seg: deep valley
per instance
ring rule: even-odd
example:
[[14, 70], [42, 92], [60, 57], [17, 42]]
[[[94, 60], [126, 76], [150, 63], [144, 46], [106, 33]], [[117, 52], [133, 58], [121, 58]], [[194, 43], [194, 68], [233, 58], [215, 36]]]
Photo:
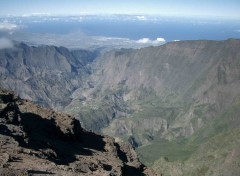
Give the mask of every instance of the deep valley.
[[160, 46], [154, 46], [138, 49], [114, 49], [107, 52], [103, 49], [85, 50], [72, 50], [62, 47], [48, 46], [44, 45], [32, 46], [17, 42], [14, 43], [14, 48], [0, 49], [0, 87], [12, 90], [22, 98], [30, 100], [40, 105], [72, 115], [80, 121], [82, 127], [93, 132], [114, 137], [118, 141], [129, 142], [136, 150], [142, 163], [152, 168], [160, 174], [173, 176], [184, 175], [230, 175], [234, 176], [240, 174], [240, 129], [240, 39], [229, 39], [222, 41], [200, 40], [170, 42]]

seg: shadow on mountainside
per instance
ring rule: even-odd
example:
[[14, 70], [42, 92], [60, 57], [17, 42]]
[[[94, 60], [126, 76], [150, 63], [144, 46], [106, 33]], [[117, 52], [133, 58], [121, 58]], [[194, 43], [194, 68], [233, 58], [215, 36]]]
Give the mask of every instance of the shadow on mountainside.
[[9, 136], [14, 138], [18, 142], [21, 147], [32, 149], [36, 151], [41, 151], [43, 156], [38, 157], [47, 157], [47, 159], [54, 162], [58, 164], [68, 164], [72, 162], [76, 161], [76, 155], [84, 155], [89, 156], [93, 154], [93, 150], [104, 151], [105, 142], [103, 141], [103, 137], [90, 132], [83, 132], [74, 136], [70, 136], [61, 131], [61, 130], [56, 124], [55, 119], [47, 119], [33, 113], [21, 113], [17, 107], [18, 106], [8, 106], [0, 113], [0, 118], [2, 118], [0, 122], [0, 134]]

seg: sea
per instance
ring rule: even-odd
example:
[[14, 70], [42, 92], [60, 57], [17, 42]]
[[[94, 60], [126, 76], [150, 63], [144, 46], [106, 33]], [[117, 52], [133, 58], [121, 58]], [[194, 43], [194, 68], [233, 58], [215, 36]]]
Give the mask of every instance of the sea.
[[[15, 17], [13, 16], [0, 18], [0, 26], [8, 23], [17, 25], [16, 29], [12, 30], [10, 35], [20, 38], [19, 35], [25, 34], [24, 37], [28, 34], [55, 35], [59, 36], [62, 35], [68, 36], [66, 35], [73, 33], [80, 33], [85, 36], [85, 42], [86, 40], [86, 36], [92, 37], [106, 37], [109, 42], [111, 38], [118, 39], [123, 39], [126, 44], [126, 40], [135, 41], [139, 41], [143, 43], [151, 45], [159, 38], [165, 42], [183, 40], [223, 40], [231, 38], [240, 38], [240, 19], [229, 19], [218, 17], [214, 18], [200, 17], [176, 17], [137, 15], [73, 15], [71, 16], [27, 16]], [[13, 32], [16, 35], [12, 35]], [[1, 33], [1, 26], [0, 31]]]

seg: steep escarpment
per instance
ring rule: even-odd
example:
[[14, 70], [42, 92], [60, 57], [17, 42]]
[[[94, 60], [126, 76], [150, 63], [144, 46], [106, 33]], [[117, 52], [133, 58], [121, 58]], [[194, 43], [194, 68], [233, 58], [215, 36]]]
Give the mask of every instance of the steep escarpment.
[[61, 109], [71, 101], [71, 93], [76, 89], [83, 86], [83, 80], [89, 73], [89, 69], [87, 68], [87, 64], [93, 61], [97, 57], [98, 53], [97, 51], [93, 51], [79, 50], [71, 51], [63, 47], [45, 46], [40, 46], [36, 47], [27, 45], [22, 43], [15, 43], [14, 48], [2, 49], [0, 51], [0, 81], [1, 85], [8, 89], [14, 90], [22, 97], [33, 101], [41, 105], [53, 107], [57, 109]]
[[[154, 137], [158, 132], [163, 133], [159, 136], [169, 139], [179, 136], [191, 136], [195, 131], [203, 126], [210, 119], [220, 113], [231, 104], [239, 93], [238, 89], [240, 72], [239, 67], [239, 40], [228, 40], [224, 41], [185, 41], [169, 43], [165, 45], [157, 47], [150, 47], [137, 50], [125, 49], [108, 52], [101, 58], [96, 61], [92, 67], [93, 73], [87, 82], [91, 85], [86, 89], [79, 88], [73, 94], [74, 101], [65, 109], [69, 112], [85, 116], [90, 116], [95, 125], [94, 127], [88, 119], [82, 119], [84, 125], [91, 129], [100, 129], [111, 123], [113, 127], [104, 130], [113, 136], [119, 133], [130, 135], [136, 133], [135, 138], [140, 133], [133, 130], [133, 126], [138, 126], [139, 121], [143, 120], [147, 121], [143, 131], [149, 130], [149, 138]], [[132, 118], [117, 120], [112, 123], [111, 122], [118, 117], [125, 117], [132, 116]], [[152, 126], [157, 123], [157, 127]], [[99, 118], [95, 117], [101, 114]]]
[[34, 104], [27, 100], [20, 99], [10, 92], [0, 89], [0, 134], [1, 144], [0, 151], [0, 175], [37, 175], [41, 174], [58, 175], [107, 175], [155, 175], [153, 171], [144, 167], [139, 161], [135, 152], [131, 146], [127, 144], [116, 142], [113, 138], [96, 134], [91, 132], [85, 131], [77, 120], [71, 116], [64, 114], [55, 112], [50, 109], [43, 108]]
[[[186, 174], [191, 175], [217, 175], [221, 173], [228, 174], [222, 170], [232, 168], [231, 176], [239, 172], [238, 160], [234, 155], [238, 150], [239, 140], [234, 140], [233, 136], [239, 137], [238, 129], [240, 125], [239, 120], [239, 99], [240, 93], [239, 89], [240, 83], [240, 39], [231, 39], [223, 41], [184, 41], [168, 43], [158, 47], [150, 47], [137, 50], [127, 49], [115, 50], [107, 53], [100, 59], [96, 60], [92, 67], [93, 72], [88, 81], [92, 86], [87, 89], [77, 89], [73, 94], [75, 99], [66, 107], [67, 111], [80, 116], [83, 123], [87, 128], [92, 128], [92, 122], [97, 125], [93, 129], [101, 130], [106, 134], [122, 138], [138, 148], [142, 161], [157, 168], [166, 174], [162, 166], [166, 166], [169, 175], [169, 168], [173, 167], [177, 170], [171, 174], [176, 175]], [[231, 156], [231, 152], [235, 157], [226, 161], [224, 156]], [[224, 144], [217, 142], [222, 136]], [[205, 151], [206, 156], [202, 157], [201, 152]], [[212, 153], [214, 146], [219, 149]], [[233, 140], [232, 145], [225, 141]], [[205, 163], [208, 157], [211, 162]], [[95, 115], [98, 111], [102, 116]], [[210, 145], [211, 149], [207, 147], [206, 143]], [[84, 97], [81, 101], [78, 97]]]
[[[55, 66], [63, 71], [59, 75], [55, 73], [45, 82], [36, 82], [41, 89], [51, 90], [60, 99], [55, 99], [49, 94], [44, 100], [51, 99], [55, 107], [60, 107], [57, 105], [63, 97], [67, 97], [61, 106], [66, 105], [64, 111], [75, 115], [81, 122], [82, 126], [88, 129], [101, 132], [129, 142], [136, 147], [142, 161], [146, 164], [153, 167], [161, 173], [168, 175], [235, 175], [240, 172], [239, 167], [238, 153], [240, 144], [238, 140], [240, 123], [239, 119], [240, 75], [240, 39], [231, 39], [223, 41], [186, 41], [172, 42], [161, 46], [144, 48], [136, 50], [130, 49], [113, 50], [106, 53], [101, 57], [83, 67], [87, 71], [77, 75], [78, 80], [72, 79], [73, 69], [67, 66], [62, 67], [60, 63]], [[11, 66], [4, 61], [0, 71], [6, 73], [4, 68]], [[13, 78], [14, 82], [13, 87], [18, 85], [18, 76]], [[5, 74], [7, 81], [3, 82], [8, 86], [10, 78]], [[51, 83], [53, 78], [56, 84], [60, 83], [61, 88]], [[40, 74], [40, 78], [45, 80], [47, 74]], [[59, 62], [63, 53], [55, 57]], [[31, 65], [31, 69], [37, 69], [38, 65]], [[60, 77], [70, 72], [70, 77]], [[18, 88], [18, 93], [27, 90]], [[81, 63], [75, 65], [82, 68]], [[66, 58], [72, 57], [70, 53]], [[81, 74], [84, 78], [81, 82]], [[12, 56], [7, 58], [11, 61]], [[57, 94], [59, 90], [62, 94]], [[30, 97], [34, 95], [28, 93]], [[77, 86], [72, 87], [73, 83]]]

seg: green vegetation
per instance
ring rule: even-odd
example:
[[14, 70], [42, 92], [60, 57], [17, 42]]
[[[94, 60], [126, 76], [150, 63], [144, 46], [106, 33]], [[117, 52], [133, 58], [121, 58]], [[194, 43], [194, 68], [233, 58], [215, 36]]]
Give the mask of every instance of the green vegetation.
[[181, 138], [183, 139], [179, 139], [172, 141], [166, 141], [158, 140], [152, 141], [152, 144], [147, 146], [142, 146], [144, 147], [137, 148], [137, 152], [140, 154], [140, 158], [142, 162], [149, 166], [150, 166], [158, 159], [162, 157], [167, 157], [169, 162], [176, 161], [184, 161], [190, 157], [192, 153], [196, 150], [196, 146], [190, 145], [188, 145], [188, 141], [189, 140]]
[[[225, 160], [235, 149], [232, 147], [240, 144], [234, 137], [239, 138], [239, 134], [236, 130], [240, 125], [240, 101], [238, 87], [240, 86], [239, 81], [239, 50], [236, 50], [239, 44], [229, 40], [221, 42], [205, 41], [191, 41], [176, 43], [171, 43], [161, 47], [127, 51], [123, 50], [113, 51], [106, 57], [99, 61], [99, 69], [91, 77], [91, 81], [96, 84], [89, 91], [83, 93], [90, 96], [85, 103], [79, 102], [69, 111], [76, 113], [75, 108], [80, 106], [80, 117], [84, 123], [88, 124], [89, 129], [95, 129], [97, 128], [106, 134], [119, 137], [126, 141], [130, 141], [133, 145], [138, 147], [137, 151], [141, 156], [141, 160], [147, 165], [152, 166], [161, 173], [167, 176], [190, 175], [221, 175], [220, 170], [224, 173], [221, 167], [231, 169], [233, 162], [239, 163], [236, 159], [229, 161], [228, 167]], [[106, 68], [103, 73], [103, 68]]]
[[[208, 175], [237, 175], [240, 171], [240, 159], [236, 152], [240, 152], [239, 150], [240, 142], [240, 131], [239, 127], [240, 121], [239, 117], [240, 113], [240, 99], [238, 96], [232, 105], [221, 114], [213, 119], [202, 128], [195, 133], [192, 137], [188, 139], [182, 140], [178, 143], [173, 142], [165, 142], [155, 141], [152, 145], [140, 148], [137, 151], [141, 154], [141, 158], [143, 162], [151, 165], [156, 158], [159, 157], [154, 163], [153, 167], [161, 173], [167, 173], [164, 175], [168, 175], [172, 171], [169, 171], [169, 165], [173, 167], [170, 169], [175, 169], [179, 172], [171, 175], [175, 176], [184, 175], [188, 176], [192, 176], [199, 175], [197, 176]], [[159, 158], [166, 157], [170, 158], [168, 162], [164, 162]]]

